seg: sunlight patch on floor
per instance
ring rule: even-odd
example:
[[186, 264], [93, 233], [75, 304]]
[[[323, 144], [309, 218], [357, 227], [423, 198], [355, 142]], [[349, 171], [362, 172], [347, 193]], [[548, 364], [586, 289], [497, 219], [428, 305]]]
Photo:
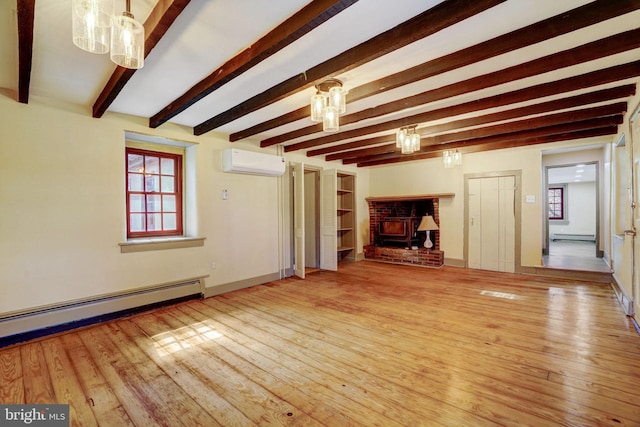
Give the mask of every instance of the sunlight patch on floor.
[[216, 331], [209, 325], [207, 321], [203, 321], [165, 332], [152, 336], [156, 350], [165, 355], [184, 350], [222, 337], [223, 335]]

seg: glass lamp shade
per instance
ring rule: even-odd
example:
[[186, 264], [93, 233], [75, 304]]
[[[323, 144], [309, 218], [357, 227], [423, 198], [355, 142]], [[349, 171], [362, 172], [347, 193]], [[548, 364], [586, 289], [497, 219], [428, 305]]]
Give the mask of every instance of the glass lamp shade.
[[453, 153], [453, 165], [458, 166], [462, 165], [462, 157], [461, 153], [457, 150]]
[[443, 152], [443, 163], [445, 168], [452, 168], [453, 166], [453, 155], [452, 151], [448, 150], [447, 150]]
[[323, 131], [328, 132], [335, 132], [339, 130], [339, 115], [338, 111], [334, 106], [328, 105], [325, 110], [324, 118], [323, 123]]
[[310, 105], [311, 109], [311, 120], [315, 122], [323, 122], [325, 109], [327, 102], [327, 98], [323, 95], [319, 93], [311, 97]]
[[413, 153], [413, 148], [412, 139], [411, 137], [407, 137], [402, 141], [401, 152], [403, 154], [409, 154]]
[[334, 86], [329, 89], [329, 105], [335, 107], [340, 115], [346, 113], [346, 91], [340, 86]]
[[416, 133], [414, 133], [410, 135], [410, 139], [413, 153], [414, 152], [419, 151], [421, 147], [420, 144], [420, 135]]
[[118, 65], [126, 68], [135, 69], [139, 69], [143, 67], [144, 63], [144, 52], [145, 34], [143, 25], [134, 19], [125, 12], [122, 16], [114, 17], [111, 32], [111, 60]]
[[113, 9], [113, 0], [72, 0], [72, 39], [74, 44], [81, 49], [91, 53], [104, 54], [109, 52], [110, 44], [109, 39], [112, 23]]
[[401, 148], [403, 147], [403, 143], [407, 136], [407, 130], [404, 128], [397, 130], [396, 137], [396, 146], [397, 148]]

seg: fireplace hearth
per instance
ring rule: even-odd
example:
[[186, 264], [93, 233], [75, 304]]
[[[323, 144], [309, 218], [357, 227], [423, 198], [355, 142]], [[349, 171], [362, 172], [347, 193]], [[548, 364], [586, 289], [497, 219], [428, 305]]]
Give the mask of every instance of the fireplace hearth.
[[418, 226], [422, 217], [428, 215], [432, 216], [436, 224], [440, 223], [439, 209], [440, 199], [444, 197], [453, 197], [453, 194], [445, 194], [409, 196], [371, 197], [366, 199], [369, 205], [370, 237], [371, 245], [365, 246], [364, 251], [365, 259], [387, 262], [436, 267], [442, 266], [444, 262], [444, 254], [440, 249], [440, 234], [442, 230], [431, 231], [431, 239], [435, 245], [430, 249], [426, 249], [423, 245], [426, 238], [425, 232], [417, 231]]

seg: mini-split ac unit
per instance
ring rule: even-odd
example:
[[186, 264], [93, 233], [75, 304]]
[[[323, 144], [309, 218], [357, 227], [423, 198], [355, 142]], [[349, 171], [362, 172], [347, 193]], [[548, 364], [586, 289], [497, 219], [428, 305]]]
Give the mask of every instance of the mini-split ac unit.
[[230, 148], [223, 151], [223, 171], [228, 172], [272, 176], [280, 176], [284, 173], [286, 165], [284, 157], [263, 153]]

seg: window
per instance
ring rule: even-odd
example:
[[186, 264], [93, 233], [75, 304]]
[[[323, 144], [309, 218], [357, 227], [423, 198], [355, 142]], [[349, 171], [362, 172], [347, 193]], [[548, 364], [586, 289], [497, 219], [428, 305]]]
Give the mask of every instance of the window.
[[127, 189], [126, 193], [127, 221], [127, 238], [183, 235], [182, 214], [182, 155], [173, 153], [153, 151], [127, 147], [126, 151]]
[[549, 220], [565, 220], [565, 215], [564, 192], [565, 188], [563, 187], [548, 187], [548, 204]]

